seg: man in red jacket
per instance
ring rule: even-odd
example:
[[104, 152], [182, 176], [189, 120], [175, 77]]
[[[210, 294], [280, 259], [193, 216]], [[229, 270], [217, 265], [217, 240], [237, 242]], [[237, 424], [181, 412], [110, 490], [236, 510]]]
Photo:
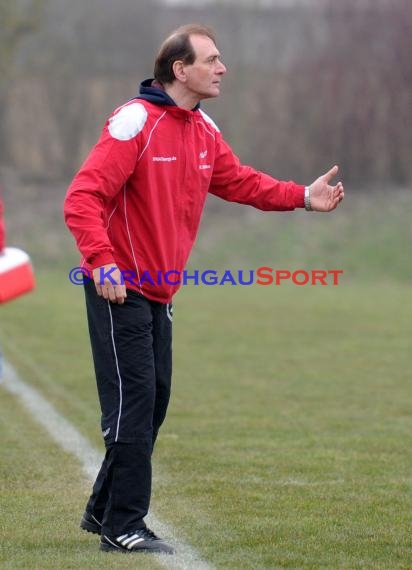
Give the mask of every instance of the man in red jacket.
[[195, 240], [206, 197], [209, 192], [226, 200], [251, 205], [262, 210], [291, 210], [298, 208], [327, 212], [335, 209], [344, 196], [343, 184], [328, 185], [338, 170], [336, 166], [309, 186], [280, 181], [241, 163], [224, 140], [217, 126], [200, 108], [200, 100], [219, 96], [221, 80], [226, 71], [211, 30], [200, 25], [187, 25], [173, 32], [162, 45], [155, 63], [154, 79], [141, 83], [139, 96], [116, 109], [105, 125], [101, 137], [69, 187], [65, 203], [65, 219], [83, 256], [82, 264], [94, 279], [85, 284], [87, 314], [102, 417], [101, 425], [106, 447], [106, 454], [81, 522], [82, 529], [101, 534], [101, 549], [105, 551], [148, 551], [172, 553], [173, 549], [145, 526], [144, 517], [148, 513], [151, 491], [151, 456], [158, 431], [165, 417], [170, 395], [171, 361], [172, 298], [179, 286], [178, 280], [166, 277], [169, 272], [179, 276], [184, 268]]

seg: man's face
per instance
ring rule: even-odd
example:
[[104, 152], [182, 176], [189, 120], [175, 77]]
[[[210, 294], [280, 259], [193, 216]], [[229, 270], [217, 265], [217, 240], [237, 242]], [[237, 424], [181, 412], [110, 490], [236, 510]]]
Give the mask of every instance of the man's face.
[[222, 77], [226, 72], [226, 68], [220, 59], [220, 54], [216, 46], [212, 40], [206, 36], [192, 35], [190, 38], [196, 57], [194, 63], [189, 65], [185, 65], [185, 71], [187, 79], [185, 86], [190, 91], [196, 96], [199, 100], [218, 96], [220, 92], [220, 84]]

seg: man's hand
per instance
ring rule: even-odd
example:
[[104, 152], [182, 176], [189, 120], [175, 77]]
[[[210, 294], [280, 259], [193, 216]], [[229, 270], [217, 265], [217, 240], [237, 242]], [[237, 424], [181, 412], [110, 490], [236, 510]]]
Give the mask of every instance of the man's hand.
[[123, 277], [116, 264], [108, 264], [93, 270], [93, 278], [98, 295], [109, 300], [113, 303], [123, 304], [125, 299], [127, 296]]
[[341, 182], [339, 182], [334, 186], [329, 185], [330, 180], [338, 173], [338, 166], [335, 165], [332, 169], [314, 181], [310, 186], [310, 202], [312, 210], [322, 212], [328, 212], [334, 210], [343, 199], [344, 197], [344, 188]]

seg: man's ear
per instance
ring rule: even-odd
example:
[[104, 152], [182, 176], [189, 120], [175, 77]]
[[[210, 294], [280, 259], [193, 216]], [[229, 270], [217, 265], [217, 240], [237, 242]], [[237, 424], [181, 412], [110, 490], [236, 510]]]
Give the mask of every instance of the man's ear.
[[173, 63], [172, 68], [175, 78], [179, 81], [183, 83], [185, 83], [187, 79], [187, 76], [186, 76], [184, 63], [180, 60], [178, 60]]

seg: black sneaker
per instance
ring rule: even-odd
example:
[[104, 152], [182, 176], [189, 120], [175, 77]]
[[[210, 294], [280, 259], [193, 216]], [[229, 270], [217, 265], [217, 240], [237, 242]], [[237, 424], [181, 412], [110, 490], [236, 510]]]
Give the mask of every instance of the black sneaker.
[[102, 534], [100, 546], [100, 550], [107, 551], [114, 551], [130, 553], [135, 552], [148, 552], [170, 554], [174, 554], [174, 549], [158, 537], [148, 528], [144, 528], [116, 537], [110, 537]]
[[86, 511], [83, 515], [83, 516], [80, 523], [80, 528], [89, 532], [96, 534], [101, 534], [101, 523], [92, 515]]

